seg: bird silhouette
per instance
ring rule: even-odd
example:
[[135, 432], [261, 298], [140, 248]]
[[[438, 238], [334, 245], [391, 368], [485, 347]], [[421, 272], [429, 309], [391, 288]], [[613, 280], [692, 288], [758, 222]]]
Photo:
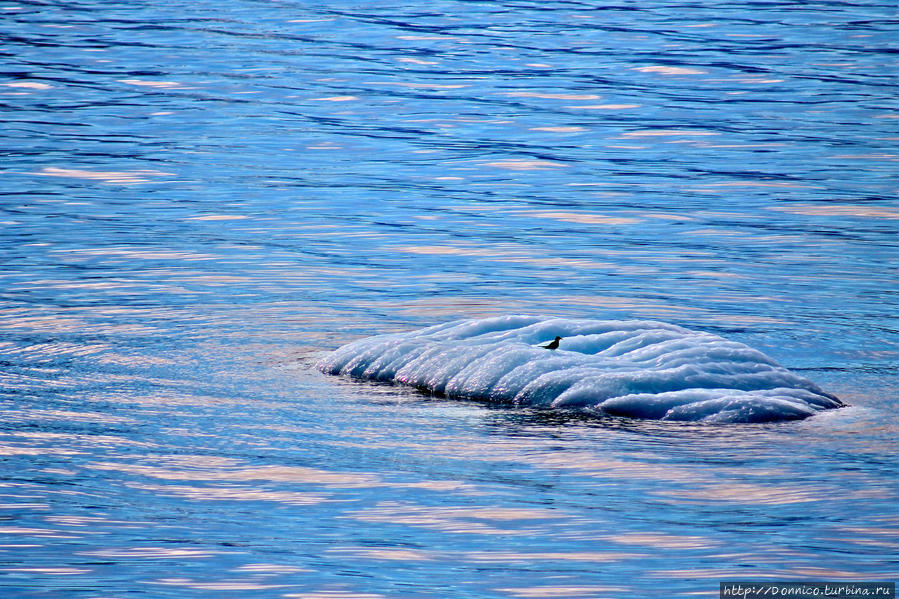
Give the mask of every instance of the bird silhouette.
[[563, 337], [557, 336], [556, 336], [554, 340], [549, 343], [545, 345], [541, 345], [540, 347], [550, 350], [554, 350], [558, 348], [559, 347], [559, 343], [562, 338]]

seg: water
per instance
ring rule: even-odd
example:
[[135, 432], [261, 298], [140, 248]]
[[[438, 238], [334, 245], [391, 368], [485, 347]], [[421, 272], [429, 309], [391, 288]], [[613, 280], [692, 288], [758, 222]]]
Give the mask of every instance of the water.
[[[252, 1], [125, 3], [84, 1], [61, 3], [11, 1], [0, 6], [2, 261], [0, 272], [1, 451], [0, 594], [5, 597], [300, 597], [313, 599], [717, 596], [718, 580], [887, 580], [899, 578], [897, 308], [898, 15], [894, 3], [811, 2], [608, 3], [572, 2], [301, 3]], [[575, 318], [650, 318], [718, 334], [757, 348], [852, 405], [801, 421], [766, 425], [711, 425], [590, 417], [431, 398], [402, 388], [328, 378], [313, 367], [326, 351], [363, 336], [512, 312]]]

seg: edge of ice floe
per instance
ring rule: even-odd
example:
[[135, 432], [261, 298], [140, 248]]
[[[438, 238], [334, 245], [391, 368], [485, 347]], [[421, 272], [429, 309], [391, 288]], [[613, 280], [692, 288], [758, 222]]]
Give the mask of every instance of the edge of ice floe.
[[[412, 331], [363, 338], [339, 347], [318, 362], [318, 368], [328, 374], [408, 385], [436, 395], [510, 405], [583, 410], [601, 414], [639, 418], [715, 422], [761, 422], [802, 419], [822, 411], [847, 405], [805, 378], [790, 371], [755, 348], [711, 334], [657, 321], [636, 320], [604, 321], [516, 316], [471, 320], [458, 320]], [[602, 397], [609, 392], [597, 393], [597, 385], [614, 386], [616, 376], [621, 377], [623, 393]], [[551, 353], [537, 345], [557, 335], [564, 337], [563, 346]], [[737, 377], [746, 389], [716, 386], [716, 380], [729, 381]], [[674, 385], [681, 388], [665, 389], [666, 375]], [[615, 362], [616, 356], [629, 356], [620, 365]], [[657, 377], [659, 388], [653, 388], [653, 377]], [[691, 378], [700, 384], [690, 387]]]

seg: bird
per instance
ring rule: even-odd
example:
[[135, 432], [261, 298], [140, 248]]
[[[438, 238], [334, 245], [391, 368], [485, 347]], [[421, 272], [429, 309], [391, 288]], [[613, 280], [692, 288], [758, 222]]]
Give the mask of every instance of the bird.
[[541, 345], [540, 347], [550, 350], [554, 350], [558, 348], [559, 347], [559, 343], [562, 338], [563, 337], [557, 336], [556, 336], [554, 340], [549, 343], [545, 345]]

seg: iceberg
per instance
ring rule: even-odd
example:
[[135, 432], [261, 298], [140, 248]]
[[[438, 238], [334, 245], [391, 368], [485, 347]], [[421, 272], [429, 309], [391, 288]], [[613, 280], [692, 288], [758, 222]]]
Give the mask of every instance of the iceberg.
[[[802, 419], [822, 411], [845, 406], [838, 398], [747, 345], [710, 334], [656, 321], [567, 319], [530, 316], [506, 316], [483, 319], [455, 321], [413, 331], [369, 337], [346, 344], [323, 358], [317, 366], [323, 373], [411, 386], [430, 393], [448, 397], [531, 407], [581, 410], [603, 415], [648, 419], [734, 423], [752, 423]], [[561, 337], [556, 350], [543, 348], [556, 337]]]

